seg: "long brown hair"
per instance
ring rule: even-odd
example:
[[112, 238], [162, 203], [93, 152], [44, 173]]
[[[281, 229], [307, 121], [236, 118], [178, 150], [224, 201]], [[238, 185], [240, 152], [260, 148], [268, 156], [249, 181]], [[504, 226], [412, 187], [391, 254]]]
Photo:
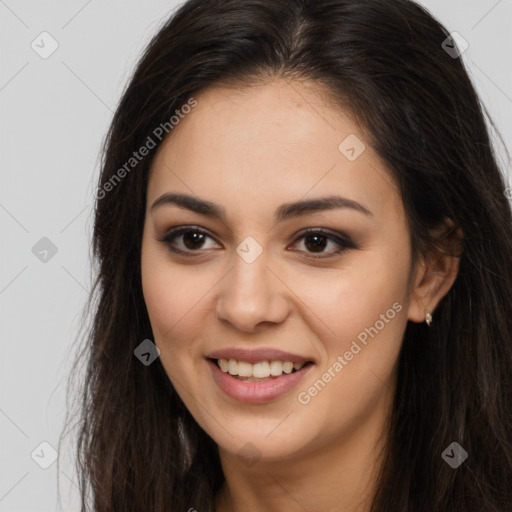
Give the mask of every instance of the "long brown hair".
[[[461, 58], [449, 54], [442, 45], [450, 33], [423, 8], [409, 0], [191, 0], [183, 4], [161, 28], [145, 50], [115, 112], [103, 149], [102, 170], [97, 194], [92, 249], [98, 271], [87, 309], [93, 316], [77, 361], [87, 365], [75, 410], [68, 413], [71, 418], [78, 414], [77, 464], [83, 511], [116, 512], [213, 511], [213, 498], [224, 479], [215, 442], [196, 424], [173, 388], [159, 360], [146, 367], [133, 354], [142, 340], [153, 338], [141, 286], [140, 255], [149, 167], [161, 141], [153, 132], [201, 90], [224, 81], [250, 83], [270, 77], [316, 81], [337, 106], [347, 109], [366, 131], [372, 146], [386, 163], [399, 186], [408, 217], [414, 256], [441, 243], [429, 234], [445, 219], [451, 219], [464, 235], [459, 274], [450, 291], [439, 304], [432, 327], [408, 322], [399, 361], [398, 387], [392, 414], [389, 448], [373, 504], [372, 512], [499, 511], [512, 510], [512, 213], [485, 120], [490, 118], [475, 92]], [[470, 455], [456, 470], [449, 466], [440, 455], [454, 441]], [[124, 173], [118, 172], [151, 135], [157, 146]]]

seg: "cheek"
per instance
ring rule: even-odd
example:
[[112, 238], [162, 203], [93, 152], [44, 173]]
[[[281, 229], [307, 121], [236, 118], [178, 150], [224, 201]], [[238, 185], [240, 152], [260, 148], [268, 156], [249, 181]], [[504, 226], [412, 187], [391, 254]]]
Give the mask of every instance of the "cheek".
[[315, 330], [319, 339], [330, 340], [329, 344], [332, 350], [342, 350], [348, 339], [353, 339], [361, 332], [377, 323], [379, 328], [382, 324], [381, 315], [385, 316], [386, 331], [390, 331], [390, 324], [401, 324], [395, 327], [399, 333], [405, 320], [392, 307], [394, 303], [400, 304], [402, 310], [406, 310], [407, 292], [407, 283], [409, 263], [406, 250], [400, 258], [394, 252], [374, 251], [354, 252], [351, 257], [346, 259], [344, 267], [339, 269], [330, 271], [322, 270], [302, 276], [297, 280], [294, 290], [305, 305], [303, 312], [310, 310], [311, 321], [317, 326]]
[[193, 375], [191, 351], [193, 347], [194, 338], [196, 338], [194, 318], [194, 313], [197, 314], [197, 310], [194, 306], [198, 300], [198, 289], [186, 281], [187, 273], [172, 266], [169, 261], [163, 261], [161, 257], [153, 255], [148, 251], [143, 258], [141, 268], [143, 293], [154, 337], [154, 342], [160, 351], [160, 361], [173, 385], [179, 394], [181, 387], [181, 383], [187, 380], [188, 376]]
[[201, 310], [201, 299], [205, 294], [205, 284], [192, 269], [192, 266], [187, 267], [175, 265], [166, 256], [164, 251], [150, 247], [143, 247], [141, 265], [143, 295], [155, 337], [162, 342], [175, 336], [175, 331], [181, 330], [190, 323], [190, 319]]
[[393, 401], [397, 363], [407, 320], [404, 307], [396, 298], [395, 294], [377, 296], [360, 292], [360, 298], [366, 301], [350, 301], [342, 306], [337, 322], [333, 324], [336, 335], [325, 336], [322, 340], [326, 355], [313, 378], [306, 379], [297, 391], [295, 411], [301, 419], [301, 430], [313, 432], [318, 429], [318, 425], [323, 425], [318, 443], [335, 443], [340, 436], [358, 430], [375, 411], [384, 411]]
[[[142, 267], [142, 282], [144, 298], [155, 337], [160, 338], [166, 338], [178, 321], [185, 316], [187, 305], [189, 301], [186, 290], [179, 283], [179, 273], [170, 272], [164, 265], [153, 264], [146, 269]], [[177, 289], [180, 290], [179, 296], [172, 291]]]
[[186, 382], [189, 388], [191, 376], [197, 373], [195, 368], [202, 357], [205, 327], [211, 314], [212, 305], [210, 299], [219, 277], [212, 270], [198, 271], [195, 265], [174, 264], [166, 252], [157, 247], [143, 246], [141, 268], [143, 293], [154, 337], [154, 342], [160, 350], [160, 360], [176, 389], [180, 390], [180, 382]]
[[314, 322], [316, 335], [322, 342], [324, 353], [322, 365], [319, 369], [320, 381], [305, 382], [301, 389], [303, 393], [301, 404], [308, 402], [320, 414], [327, 410], [333, 415], [347, 415], [349, 409], [355, 414], [367, 414], [379, 398], [390, 386], [407, 322], [407, 281], [409, 264], [406, 247], [400, 257], [393, 251], [369, 251], [357, 254], [357, 262], [324, 279], [318, 288], [303, 288], [309, 294], [303, 299], [318, 316]]

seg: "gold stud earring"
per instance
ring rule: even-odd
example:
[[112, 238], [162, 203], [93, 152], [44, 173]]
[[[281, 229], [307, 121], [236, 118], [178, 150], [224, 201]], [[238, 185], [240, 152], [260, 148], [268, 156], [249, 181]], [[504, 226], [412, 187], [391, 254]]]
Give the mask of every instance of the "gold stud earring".
[[426, 309], [425, 312], [425, 321], [430, 328], [432, 321], [432, 316]]

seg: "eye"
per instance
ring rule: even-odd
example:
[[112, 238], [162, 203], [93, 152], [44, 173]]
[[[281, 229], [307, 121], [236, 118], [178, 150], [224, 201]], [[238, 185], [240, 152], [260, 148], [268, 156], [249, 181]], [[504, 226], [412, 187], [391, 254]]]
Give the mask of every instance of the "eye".
[[[194, 252], [198, 252], [202, 249], [209, 248], [204, 246], [207, 239], [214, 239], [204, 231], [193, 226], [182, 226], [171, 230], [162, 238], [157, 241], [159, 241], [166, 244], [171, 251], [176, 253], [183, 254]], [[177, 239], [178, 243], [175, 242]]]
[[[321, 256], [315, 256], [321, 258], [332, 257], [350, 248], [356, 248], [355, 244], [350, 239], [344, 235], [339, 235], [328, 232], [321, 229], [309, 229], [302, 234], [294, 243], [295, 244], [300, 241], [302, 241], [307, 253], [310, 254], [321, 254]], [[330, 243], [334, 248], [338, 247], [338, 250], [324, 251], [328, 247]]]
[[[292, 245], [296, 245], [302, 240], [306, 251], [299, 250], [299, 252], [305, 252], [317, 258], [322, 258], [333, 257], [350, 248], [357, 248], [355, 244], [345, 235], [337, 234], [314, 228], [316, 229], [309, 229], [301, 234]], [[167, 245], [170, 251], [175, 253], [192, 256], [196, 253], [200, 254], [201, 249], [212, 249], [205, 244], [208, 239], [214, 240], [209, 234], [200, 228], [192, 226], [181, 226], [167, 231], [166, 235], [157, 240]], [[334, 246], [334, 250], [328, 251], [324, 251], [330, 245]]]

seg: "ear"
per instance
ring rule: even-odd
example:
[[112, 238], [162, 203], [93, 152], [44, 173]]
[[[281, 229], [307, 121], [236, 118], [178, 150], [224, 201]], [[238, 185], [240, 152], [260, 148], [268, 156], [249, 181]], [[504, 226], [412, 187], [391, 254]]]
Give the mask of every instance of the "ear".
[[458, 274], [463, 235], [460, 229], [455, 229], [453, 221], [447, 219], [440, 227], [432, 232], [432, 236], [439, 241], [437, 248], [432, 250], [421, 258], [417, 266], [413, 281], [413, 286], [410, 296], [408, 315], [409, 320], [420, 323], [425, 321], [427, 310], [431, 315], [441, 300], [451, 288]]

